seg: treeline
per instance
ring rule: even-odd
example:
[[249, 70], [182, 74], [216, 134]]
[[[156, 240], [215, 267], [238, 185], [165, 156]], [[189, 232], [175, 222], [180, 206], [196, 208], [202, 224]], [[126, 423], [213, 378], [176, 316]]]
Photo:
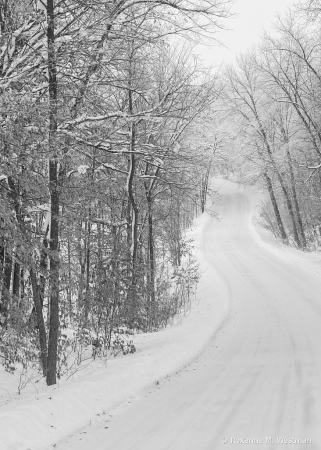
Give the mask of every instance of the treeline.
[[156, 330], [166, 325], [177, 312], [188, 305], [198, 274], [183, 232], [191, 222], [201, 195], [203, 208], [212, 150], [193, 139], [193, 124], [215, 97], [215, 81], [204, 75], [190, 55], [183, 38], [207, 33], [217, 26], [217, 20], [228, 16], [225, 1], [140, 1], [132, 0], [110, 1], [52, 0], [43, 1], [1, 0], [0, 5], [0, 270], [0, 357], [7, 370], [14, 370], [16, 363], [39, 362], [48, 384], [54, 384], [69, 344], [65, 329], [74, 329], [76, 343], [89, 344], [92, 336], [110, 346], [112, 332], [120, 326], [143, 331]]
[[269, 200], [262, 211], [262, 215], [265, 225], [284, 241], [301, 249], [313, 249], [320, 245], [321, 219], [320, 197], [321, 189], [321, 105], [320, 100], [321, 78], [320, 16], [321, 6], [319, 1], [311, 1], [295, 8], [284, 17], [278, 19], [271, 34], [265, 33], [258, 47], [239, 57], [236, 64], [224, 72], [225, 89], [223, 97], [227, 115], [235, 141], [234, 150], [239, 166], [243, 167], [243, 180], [252, 183], [258, 183], [265, 187]]

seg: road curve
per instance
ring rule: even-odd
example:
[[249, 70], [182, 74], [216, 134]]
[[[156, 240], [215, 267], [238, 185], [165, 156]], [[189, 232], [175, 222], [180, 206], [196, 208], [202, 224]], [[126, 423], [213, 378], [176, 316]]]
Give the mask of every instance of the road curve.
[[117, 414], [108, 422], [93, 425], [56, 446], [56, 450], [172, 450], [291, 449], [321, 449], [321, 278], [314, 273], [292, 264], [268, 251], [254, 239], [250, 226], [251, 202], [247, 193], [228, 182], [220, 182], [221, 196], [219, 210], [219, 220], [209, 217], [202, 236], [203, 248], [210, 268], [221, 276], [228, 288], [230, 300], [230, 317], [198, 359], [175, 375], [143, 393], [137, 401]]

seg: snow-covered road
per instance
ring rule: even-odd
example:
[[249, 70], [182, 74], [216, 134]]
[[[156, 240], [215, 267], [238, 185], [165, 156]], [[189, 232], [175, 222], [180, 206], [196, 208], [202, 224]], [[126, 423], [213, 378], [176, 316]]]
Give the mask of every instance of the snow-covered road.
[[269, 449], [321, 449], [321, 278], [318, 272], [302, 268], [269, 251], [255, 239], [250, 219], [252, 204], [248, 194], [229, 183], [220, 182], [220, 189], [222, 196], [219, 211], [220, 220], [209, 217], [203, 229], [202, 244], [208, 263], [213, 273], [219, 273], [229, 290], [230, 308], [230, 317], [216, 334], [206, 349], [197, 360], [177, 373], [141, 393], [137, 400], [116, 412], [114, 416], [91, 425], [56, 446], [56, 450], [168, 450]]

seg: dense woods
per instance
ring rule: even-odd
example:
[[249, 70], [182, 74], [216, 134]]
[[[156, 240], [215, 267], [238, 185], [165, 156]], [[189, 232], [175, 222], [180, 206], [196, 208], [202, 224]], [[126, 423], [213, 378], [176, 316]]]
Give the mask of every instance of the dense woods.
[[285, 242], [303, 250], [314, 249], [320, 245], [321, 229], [320, 193], [321, 189], [321, 129], [320, 124], [321, 106], [320, 101], [321, 71], [320, 22], [321, 3], [317, 1], [309, 1], [298, 6], [276, 21], [273, 32], [264, 34], [259, 46], [240, 56], [235, 64], [224, 71], [225, 90], [222, 96], [224, 104], [226, 119], [230, 125], [230, 133], [234, 141], [234, 154], [238, 167], [242, 167], [241, 181], [263, 186], [268, 195], [268, 200], [262, 210], [262, 222]]
[[49, 386], [63, 374], [68, 354], [72, 352], [81, 360], [81, 349], [94, 343], [94, 349], [115, 347], [124, 352], [134, 351], [134, 346], [119, 336], [119, 330], [154, 331], [168, 324], [178, 312], [188, 307], [199, 274], [183, 231], [190, 225], [197, 209], [204, 209], [215, 143], [194, 138], [202, 134], [195, 124], [217, 96], [216, 80], [205, 74], [191, 55], [187, 38], [205, 37], [220, 26], [219, 20], [228, 16], [228, 2], [219, 0], [205, 1], [110, 1], [52, 0], [42, 1], [0, 0], [0, 152], [0, 358], [7, 371], [14, 371], [16, 364], [39, 366]]

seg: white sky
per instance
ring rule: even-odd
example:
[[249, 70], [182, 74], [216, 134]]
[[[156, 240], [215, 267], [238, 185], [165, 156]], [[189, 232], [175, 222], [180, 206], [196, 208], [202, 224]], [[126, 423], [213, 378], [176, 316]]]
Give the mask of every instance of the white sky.
[[204, 47], [200, 49], [200, 53], [205, 61], [210, 64], [220, 64], [223, 60], [227, 62], [232, 61], [237, 54], [246, 50], [254, 44], [259, 42], [259, 37], [264, 28], [269, 31], [277, 13], [283, 14], [289, 7], [293, 5], [295, 0], [236, 0], [231, 12], [235, 13], [235, 17], [226, 20], [225, 24], [230, 30], [217, 33], [217, 38], [228, 48], [214, 47]]

